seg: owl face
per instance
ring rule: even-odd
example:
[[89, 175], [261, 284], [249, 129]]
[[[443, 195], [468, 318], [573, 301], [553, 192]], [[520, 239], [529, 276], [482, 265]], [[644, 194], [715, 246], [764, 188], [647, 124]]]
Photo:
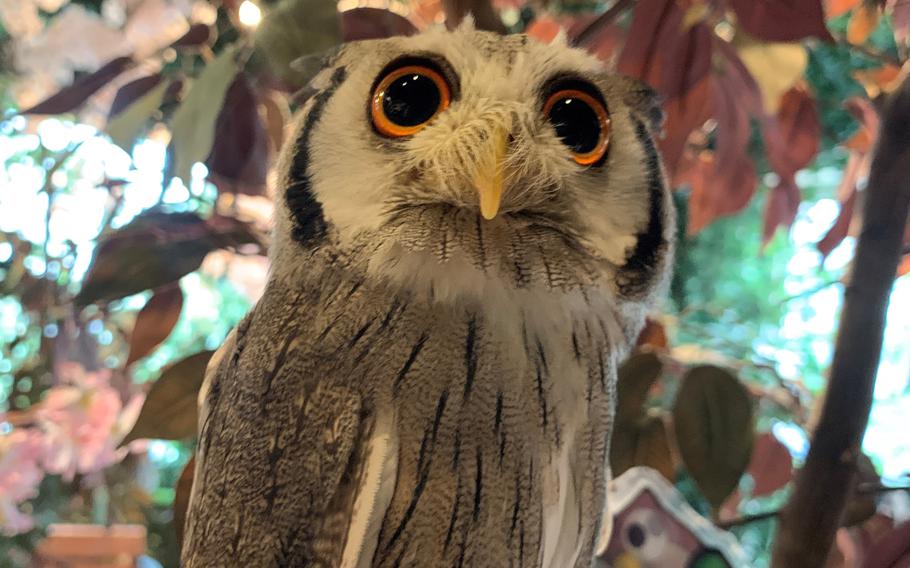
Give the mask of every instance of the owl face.
[[328, 243], [383, 277], [403, 270], [413, 279], [459, 280], [466, 271], [479, 278], [496, 278], [516, 287], [572, 288], [601, 283], [627, 296], [647, 296], [661, 280], [669, 258], [672, 212], [652, 134], [662, 116], [650, 91], [635, 82], [603, 71], [603, 63], [584, 52], [559, 44], [544, 45], [524, 35], [501, 36], [464, 27], [456, 31], [346, 44], [312, 81], [316, 92], [303, 109], [295, 136], [280, 164], [284, 194], [280, 204], [275, 248], [285, 261], [302, 250]]

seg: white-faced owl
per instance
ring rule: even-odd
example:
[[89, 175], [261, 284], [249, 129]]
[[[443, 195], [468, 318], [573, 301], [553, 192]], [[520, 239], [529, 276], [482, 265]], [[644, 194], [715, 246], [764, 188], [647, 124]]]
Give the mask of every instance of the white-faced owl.
[[544, 45], [524, 35], [498, 36], [464, 26], [456, 30], [346, 44], [326, 59], [281, 158], [270, 279], [264, 295], [212, 359], [202, 393], [196, 470], [182, 556], [184, 566], [462, 567], [590, 567], [602, 533], [617, 365], [625, 356], [668, 277], [674, 233], [673, 207], [654, 140], [663, 116], [653, 92], [636, 82], [605, 71], [602, 61], [560, 42]]

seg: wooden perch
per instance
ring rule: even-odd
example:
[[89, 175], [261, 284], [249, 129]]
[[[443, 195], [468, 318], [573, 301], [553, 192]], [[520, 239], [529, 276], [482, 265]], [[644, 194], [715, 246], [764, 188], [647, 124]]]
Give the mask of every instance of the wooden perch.
[[828, 387], [821, 415], [805, 465], [797, 475], [794, 492], [783, 512], [773, 554], [773, 566], [777, 568], [810, 568], [823, 566], [829, 554], [857, 468], [857, 459], [871, 408], [875, 378], [881, 352], [887, 305], [901, 254], [902, 240], [910, 207], [910, 80], [906, 80], [885, 105], [878, 142], [870, 173], [861, 233], [858, 239], [851, 280], [847, 286]]
[[476, 29], [505, 34], [507, 30], [501, 19], [489, 0], [443, 0], [443, 6], [446, 19], [446, 24], [449, 29], [453, 29], [459, 25], [466, 15], [473, 14]]

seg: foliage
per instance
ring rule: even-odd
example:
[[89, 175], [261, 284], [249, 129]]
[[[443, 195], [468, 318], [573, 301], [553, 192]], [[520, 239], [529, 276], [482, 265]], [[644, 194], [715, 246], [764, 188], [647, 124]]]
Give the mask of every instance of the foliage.
[[[34, 0], [14, 4], [0, 0], [2, 51], [19, 71], [1, 97], [13, 99], [0, 135], [25, 140], [46, 115], [64, 115], [95, 126], [136, 161], [140, 143], [153, 138], [167, 143], [167, 159], [156, 175], [160, 198], [136, 211], [123, 210], [137, 181], [105, 174], [89, 182], [104, 192], [104, 214], [88, 243], [55, 243], [51, 236], [56, 207], [82, 179], [90, 136], [59, 148], [33, 147], [5, 155], [8, 163], [42, 165], [47, 172], [38, 189], [48, 207], [43, 238], [4, 233], [0, 242], [12, 251], [2, 265], [1, 301], [15, 307], [18, 326], [4, 335], [0, 361], [9, 363], [11, 409], [3, 418], [16, 437], [0, 438], [25, 450], [24, 434], [52, 410], [70, 413], [51, 422], [65, 424], [77, 409], [52, 404], [69, 385], [59, 369], [77, 363], [84, 373], [104, 373], [111, 408], [144, 395], [147, 401], [135, 424], [110, 426], [120, 410], [107, 410], [97, 439], [105, 457], [89, 464], [48, 465], [60, 454], [36, 451], [32, 462], [41, 470], [2, 507], [47, 523], [46, 504], [106, 487], [103, 477], [136, 469], [121, 441], [141, 453], [141, 438], [180, 440], [179, 459], [170, 460], [165, 486], [174, 488], [195, 434], [195, 401], [207, 357], [258, 292], [245, 278], [263, 276], [266, 211], [243, 208], [268, 192], [268, 168], [285, 138], [291, 110], [303, 100], [314, 62], [340, 42], [408, 34], [462, 17], [466, 4], [421, 0], [337, 11], [331, 3], [297, 0], [272, 2], [258, 28], [240, 18], [240, 1], [224, 0], [217, 9], [204, 1]], [[813, 0], [798, 4], [775, 0], [617, 0], [602, 14], [598, 2], [497, 3], [507, 27], [549, 42], [564, 28], [567, 40], [603, 58], [604, 64], [648, 83], [664, 97], [667, 119], [660, 145], [681, 212], [678, 266], [666, 315], [652, 321], [642, 338], [643, 349], [620, 372], [618, 414], [611, 458], [615, 475], [636, 464], [650, 465], [688, 491], [692, 501], [716, 522], [725, 522], [755, 506], [779, 506], [797, 460], [773, 432], [781, 424], [808, 431], [810, 394], [802, 385], [783, 380], [758, 346], [781, 343], [775, 332], [790, 299], [783, 284], [783, 264], [794, 251], [779, 228], [789, 227], [815, 190], [797, 174], [809, 166], [845, 168], [837, 196], [841, 214], [817, 247], [824, 256], [857, 231], [856, 214], [878, 124], [876, 101], [903, 78], [910, 33], [910, 4], [901, 1]], [[187, 284], [201, 279], [236, 299], [233, 310], [217, 324], [187, 323]], [[133, 499], [160, 530], [173, 494], [160, 503]], [[15, 550], [26, 550], [38, 533], [21, 524]], [[482, 26], [498, 16], [483, 2], [473, 4]], [[69, 41], [90, 44], [85, 54], [58, 55]], [[184, 503], [192, 466], [180, 478], [177, 501]], [[160, 548], [175, 558], [173, 541], [159, 536]], [[241, 299], [223, 281], [254, 290]], [[804, 371], [821, 376], [821, 363], [811, 360]], [[185, 199], [167, 202], [168, 193], [184, 189]], [[765, 262], [742, 263], [763, 253]]]

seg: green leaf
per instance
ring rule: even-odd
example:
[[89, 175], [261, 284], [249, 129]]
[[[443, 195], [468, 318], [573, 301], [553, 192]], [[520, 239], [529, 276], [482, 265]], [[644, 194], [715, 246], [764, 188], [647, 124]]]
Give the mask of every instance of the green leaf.
[[340, 23], [336, 2], [325, 0], [284, 0], [269, 11], [257, 30], [255, 41], [257, 50], [270, 65], [273, 73], [290, 87], [295, 88], [302, 87], [309, 78], [307, 74], [293, 68], [291, 64], [302, 57], [327, 50], [339, 45], [342, 41]]
[[150, 438], [155, 439], [178, 440], [189, 438], [196, 433], [198, 416], [197, 397], [204, 379], [205, 369], [214, 351], [204, 351], [188, 357], [169, 367], [151, 387], [135, 424], [121, 444], [126, 444], [134, 440]]
[[648, 393], [661, 374], [663, 364], [657, 355], [648, 352], [634, 354], [622, 364], [618, 371], [617, 393], [618, 401], [616, 422], [635, 421], [641, 418]]
[[690, 370], [683, 379], [673, 410], [673, 416], [677, 442], [683, 461], [702, 492], [714, 508], [718, 508], [736, 487], [749, 462], [754, 436], [754, 428], [751, 402], [747, 391], [734, 375], [723, 369], [711, 366], [701, 366]]
[[160, 81], [159, 84], [122, 112], [113, 117], [107, 124], [106, 131], [113, 142], [127, 152], [130, 153], [137, 137], [141, 134], [149, 119], [158, 111], [170, 83], [166, 81]]
[[230, 46], [223, 51], [206, 67], [198, 78], [191, 86], [185, 98], [173, 115], [172, 128], [172, 137], [175, 159], [175, 176], [189, 183], [192, 165], [197, 162], [203, 162], [210, 153], [214, 141], [215, 123], [224, 102], [226, 91], [238, 73], [237, 46]]

